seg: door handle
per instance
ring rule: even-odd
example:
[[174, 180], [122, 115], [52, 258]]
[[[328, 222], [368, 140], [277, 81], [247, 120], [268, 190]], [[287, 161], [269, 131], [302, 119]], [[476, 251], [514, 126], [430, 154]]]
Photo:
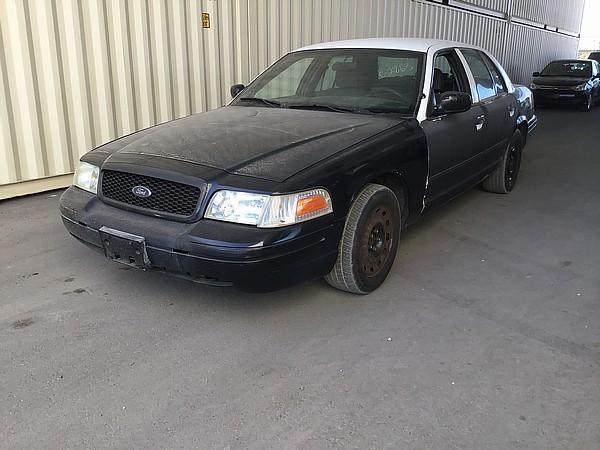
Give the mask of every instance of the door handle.
[[486, 116], [485, 115], [481, 115], [477, 117], [476, 123], [476, 127], [477, 131], [480, 131], [483, 127], [484, 124], [486, 120]]

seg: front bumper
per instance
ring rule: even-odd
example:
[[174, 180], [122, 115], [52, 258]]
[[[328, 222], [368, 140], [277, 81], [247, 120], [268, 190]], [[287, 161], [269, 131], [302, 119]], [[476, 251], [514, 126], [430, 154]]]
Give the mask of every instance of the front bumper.
[[233, 285], [247, 291], [269, 291], [283, 288], [299, 282], [321, 277], [330, 271], [336, 261], [339, 242], [343, 228], [343, 220], [333, 221], [332, 215], [292, 226], [273, 229], [259, 229], [255, 227], [203, 219], [192, 223], [181, 223], [131, 212], [104, 203], [94, 195], [75, 187], [69, 187], [60, 199], [60, 209], [63, 222], [69, 233], [85, 244], [99, 251], [104, 252], [99, 229], [105, 227], [144, 237], [150, 269], [163, 272], [197, 282], [221, 286]]
[[552, 89], [537, 89], [533, 91], [535, 104], [544, 105], [550, 105], [554, 104], [561, 105], [580, 105], [585, 103], [589, 95], [588, 91], [557, 90]]

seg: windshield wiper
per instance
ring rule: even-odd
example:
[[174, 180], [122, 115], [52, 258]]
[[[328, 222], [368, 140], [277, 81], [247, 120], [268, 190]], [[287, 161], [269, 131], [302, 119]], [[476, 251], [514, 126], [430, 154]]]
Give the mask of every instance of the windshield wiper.
[[326, 104], [312, 103], [308, 103], [304, 104], [286, 104], [285, 107], [292, 109], [322, 109], [329, 110], [335, 112], [348, 113], [348, 112], [352, 113], [356, 113], [361, 112], [360, 109], [344, 106]]
[[376, 114], [387, 114], [385, 113], [394, 114], [404, 114], [406, 115], [408, 113], [400, 111], [396, 108], [385, 106], [371, 106], [373, 107], [368, 107], [364, 108], [364, 112], [365, 111]]
[[238, 99], [238, 101], [243, 102], [250, 102], [261, 103], [271, 107], [281, 107], [282, 105], [280, 102], [273, 100], [255, 97], [243, 97]]

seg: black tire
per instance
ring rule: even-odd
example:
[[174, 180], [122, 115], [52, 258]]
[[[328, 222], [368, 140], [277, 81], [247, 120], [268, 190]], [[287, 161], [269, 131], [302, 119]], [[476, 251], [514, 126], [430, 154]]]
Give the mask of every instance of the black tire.
[[397, 250], [402, 223], [401, 207], [397, 198], [392, 190], [382, 185], [374, 184], [367, 184], [360, 192], [351, 207], [347, 217], [339, 247], [339, 251], [336, 263], [330, 273], [324, 279], [334, 288], [356, 294], [367, 294], [378, 288], [386, 278], [393, 264]]
[[586, 99], [585, 103], [581, 106], [581, 110], [584, 112], [588, 112], [591, 111], [592, 108], [594, 103], [593, 99], [593, 95], [590, 93], [586, 98]]
[[484, 190], [494, 193], [507, 194], [514, 189], [518, 176], [520, 168], [523, 144], [522, 133], [517, 129], [514, 133], [500, 162], [492, 174], [482, 182], [482, 186]]

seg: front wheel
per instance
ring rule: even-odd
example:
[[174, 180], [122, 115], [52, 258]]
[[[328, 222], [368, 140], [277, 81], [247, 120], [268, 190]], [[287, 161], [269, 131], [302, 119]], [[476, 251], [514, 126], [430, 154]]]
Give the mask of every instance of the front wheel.
[[482, 182], [482, 186], [486, 191], [496, 193], [506, 194], [510, 192], [514, 189], [520, 169], [523, 141], [521, 132], [517, 129], [513, 135], [506, 150], [500, 162], [492, 174]]
[[374, 184], [368, 184], [360, 192], [350, 208], [339, 247], [338, 257], [334, 267], [325, 279], [332, 287], [356, 294], [367, 294], [373, 291], [381, 285], [387, 276], [393, 264], [397, 250], [401, 226], [401, 210], [398, 199], [392, 190], [382, 185]]

